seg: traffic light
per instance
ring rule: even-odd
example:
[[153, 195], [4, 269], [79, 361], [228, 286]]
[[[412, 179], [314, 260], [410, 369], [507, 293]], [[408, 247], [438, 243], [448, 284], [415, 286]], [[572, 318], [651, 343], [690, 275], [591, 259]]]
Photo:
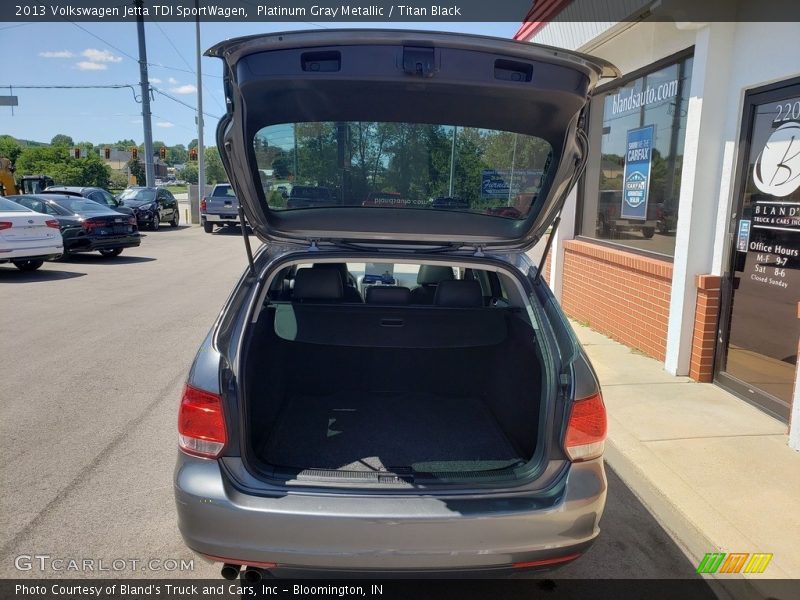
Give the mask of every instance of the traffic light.
[[111, 154], [111, 149], [107, 147], [105, 148], [104, 149], [104, 156], [105, 160], [110, 160]]
[[161, 146], [159, 150], [159, 156], [161, 160], [162, 160], [166, 159], [167, 151], [166, 147]]
[[132, 159], [134, 160], [138, 160], [138, 147], [134, 147], [131, 149]]
[[75, 159], [79, 159], [81, 155], [81, 149], [77, 147], [75, 148], [74, 149], [74, 157]]
[[189, 156], [190, 160], [195, 161], [197, 160], [198, 155], [196, 147], [189, 150]]

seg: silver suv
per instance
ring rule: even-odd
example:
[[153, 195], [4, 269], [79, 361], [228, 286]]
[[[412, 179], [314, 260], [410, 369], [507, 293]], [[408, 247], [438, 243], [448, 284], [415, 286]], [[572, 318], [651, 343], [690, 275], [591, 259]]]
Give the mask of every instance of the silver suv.
[[[298, 575], [310, 572], [498, 572], [559, 566], [579, 557], [594, 541], [607, 494], [602, 452], [607, 420], [597, 378], [554, 297], [526, 253], [552, 226], [586, 159], [585, 110], [598, 79], [618, 75], [614, 66], [588, 56], [502, 39], [426, 32], [328, 30], [261, 35], [225, 41], [207, 52], [224, 60], [228, 112], [218, 125], [217, 142], [227, 173], [255, 234], [265, 243], [253, 254], [245, 234], [249, 265], [196, 355], [179, 409], [179, 451], [174, 483], [180, 530], [189, 548], [223, 565], [222, 576], [256, 581], [266, 574]], [[283, 194], [266, 192], [258, 174], [268, 169], [300, 186], [330, 190], [329, 201], [291, 206]]]

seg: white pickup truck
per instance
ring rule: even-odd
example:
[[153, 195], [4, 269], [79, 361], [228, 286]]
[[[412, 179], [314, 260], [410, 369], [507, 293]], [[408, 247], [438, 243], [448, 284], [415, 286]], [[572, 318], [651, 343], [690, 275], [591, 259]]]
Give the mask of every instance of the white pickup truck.
[[200, 215], [201, 223], [206, 233], [212, 233], [214, 229], [214, 225], [221, 227], [229, 225], [239, 225], [239, 202], [234, 193], [229, 183], [220, 183], [215, 185], [210, 195], [201, 199], [200, 206]]

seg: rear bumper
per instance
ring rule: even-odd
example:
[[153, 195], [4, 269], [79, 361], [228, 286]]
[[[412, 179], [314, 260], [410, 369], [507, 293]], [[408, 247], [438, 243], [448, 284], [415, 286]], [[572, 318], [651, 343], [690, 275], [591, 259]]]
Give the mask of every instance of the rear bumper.
[[48, 260], [61, 255], [64, 251], [63, 245], [47, 244], [49, 245], [41, 245], [23, 246], [10, 248], [0, 248], [0, 262], [6, 262], [14, 260]]
[[190, 457], [180, 453], [175, 471], [174, 484], [179, 528], [188, 547], [204, 555], [244, 563], [276, 563], [276, 572], [291, 573], [326, 571], [370, 573], [395, 572], [508, 571], [512, 564], [570, 556], [584, 552], [599, 533], [598, 522], [605, 504], [606, 481], [602, 459], [572, 465], [547, 493], [440, 497], [432, 496], [360, 496], [331, 493], [287, 493], [274, 497], [254, 496], [233, 488], [217, 462]]
[[239, 224], [239, 218], [238, 213], [230, 214], [223, 214], [203, 213], [200, 217], [206, 220], [204, 221], [222, 224]]
[[65, 245], [66, 251], [72, 253], [85, 252], [89, 252], [107, 249], [138, 247], [141, 243], [141, 235], [137, 234], [130, 235], [113, 236], [103, 237], [79, 237], [65, 241]]

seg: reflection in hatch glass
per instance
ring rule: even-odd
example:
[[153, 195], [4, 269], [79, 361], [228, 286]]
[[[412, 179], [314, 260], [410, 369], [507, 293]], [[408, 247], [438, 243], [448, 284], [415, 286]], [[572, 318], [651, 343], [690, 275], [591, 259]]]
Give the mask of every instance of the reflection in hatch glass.
[[254, 140], [254, 152], [265, 196], [270, 209], [295, 209], [338, 206], [413, 208], [465, 211], [518, 219], [526, 217], [539, 192], [550, 161], [551, 147], [544, 139], [517, 133], [467, 127], [408, 123], [355, 122], [303, 122], [268, 126], [258, 131]]

